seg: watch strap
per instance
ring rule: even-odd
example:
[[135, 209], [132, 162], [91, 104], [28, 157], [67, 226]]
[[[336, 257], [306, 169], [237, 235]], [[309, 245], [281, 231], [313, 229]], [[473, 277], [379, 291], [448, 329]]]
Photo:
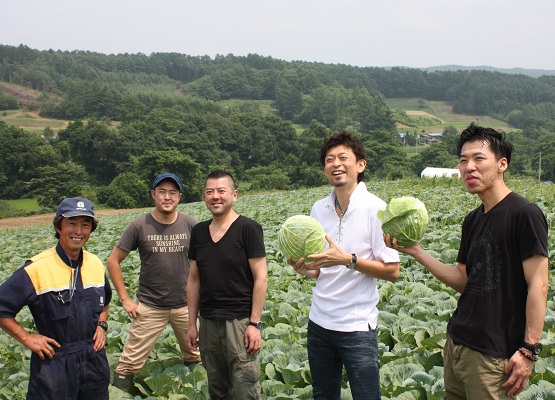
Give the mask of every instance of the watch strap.
[[261, 325], [262, 323], [261, 321], [255, 322], [249, 320], [248, 323], [249, 326], [253, 326], [257, 328], [257, 329], [261, 329]]
[[352, 270], [356, 269], [355, 268], [358, 260], [357, 259], [356, 253], [355, 255], [353, 252], [351, 262], [347, 265], [346, 266], [348, 269]]
[[537, 356], [541, 353], [542, 349], [543, 346], [539, 343], [531, 344], [525, 341], [524, 340], [520, 346], [530, 351], [533, 355]]

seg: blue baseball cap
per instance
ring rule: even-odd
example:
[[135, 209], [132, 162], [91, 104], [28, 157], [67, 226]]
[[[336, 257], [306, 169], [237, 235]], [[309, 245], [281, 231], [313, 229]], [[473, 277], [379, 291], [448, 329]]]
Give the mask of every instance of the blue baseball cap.
[[94, 207], [91, 201], [85, 198], [79, 197], [72, 198], [65, 198], [59, 205], [57, 209], [56, 216], [57, 217], [61, 216], [65, 217], [86, 216], [94, 218]]
[[153, 182], [152, 189], [154, 190], [162, 181], [169, 180], [173, 181], [178, 187], [180, 192], [182, 192], [182, 183], [179, 177], [172, 173], [166, 172], [163, 173], [156, 176]]

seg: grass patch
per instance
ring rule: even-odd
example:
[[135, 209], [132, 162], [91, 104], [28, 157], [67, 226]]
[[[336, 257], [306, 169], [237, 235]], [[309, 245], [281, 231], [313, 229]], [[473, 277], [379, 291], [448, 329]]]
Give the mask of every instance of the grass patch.
[[67, 127], [67, 121], [55, 119], [38, 117], [40, 116], [21, 110], [17, 110], [13, 111], [9, 111], [0, 113], [0, 119], [8, 124], [27, 130], [41, 134], [47, 126], [48, 127], [56, 132]]
[[466, 128], [472, 121], [480, 125], [491, 127], [495, 129], [514, 129], [510, 125], [503, 121], [487, 116], [455, 114], [452, 110], [452, 106], [449, 102], [443, 101], [432, 101], [428, 102], [434, 111], [434, 115], [437, 115], [440, 119], [444, 121], [443, 126], [449, 125], [462, 128]]
[[17, 200], [6, 200], [6, 202], [11, 208], [19, 210], [28, 211], [40, 211], [40, 207], [37, 203], [36, 199], [21, 199]]
[[393, 98], [389, 99], [385, 99], [385, 103], [391, 108], [399, 108], [405, 110], [414, 110], [426, 112], [435, 116], [438, 117], [435, 110], [430, 103], [426, 100], [418, 98]]
[[[460, 130], [466, 128], [471, 122], [475, 122], [476, 124], [506, 131], [514, 128], [505, 122], [488, 116], [465, 115], [453, 113], [452, 106], [448, 101], [429, 101], [417, 98], [391, 98], [385, 100], [386, 104], [391, 108], [396, 108], [404, 110], [408, 115], [408, 121], [413, 125], [409, 128], [399, 128], [400, 133], [406, 131], [419, 133], [423, 131], [427, 133], [434, 132], [442, 132], [448, 126], [452, 126]], [[437, 118], [443, 122], [436, 121], [431, 118], [423, 116], [415, 115], [412, 113], [427, 113]], [[396, 121], [402, 123], [404, 121]]]

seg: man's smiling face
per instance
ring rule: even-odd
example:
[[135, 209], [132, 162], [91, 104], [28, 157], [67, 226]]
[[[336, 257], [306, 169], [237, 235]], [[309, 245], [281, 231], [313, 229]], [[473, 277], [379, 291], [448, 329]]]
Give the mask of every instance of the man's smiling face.
[[326, 155], [324, 169], [325, 174], [330, 183], [335, 187], [349, 186], [358, 184], [358, 174], [364, 170], [366, 165], [364, 160], [356, 161], [356, 156], [350, 148], [344, 145], [339, 145], [329, 149]]

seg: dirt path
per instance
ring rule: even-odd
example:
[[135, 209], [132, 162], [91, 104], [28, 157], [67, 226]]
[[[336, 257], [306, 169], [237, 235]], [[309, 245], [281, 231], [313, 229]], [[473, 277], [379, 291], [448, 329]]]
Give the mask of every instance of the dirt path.
[[[49, 214], [33, 215], [34, 216], [12, 218], [0, 219], [0, 229], [23, 227], [36, 226], [40, 225], [51, 224], [55, 215], [53, 212]], [[109, 210], [97, 210], [95, 213], [97, 217], [107, 216], [121, 213], [137, 211], [142, 210], [147, 210], [148, 208], [144, 209], [131, 209]]]

